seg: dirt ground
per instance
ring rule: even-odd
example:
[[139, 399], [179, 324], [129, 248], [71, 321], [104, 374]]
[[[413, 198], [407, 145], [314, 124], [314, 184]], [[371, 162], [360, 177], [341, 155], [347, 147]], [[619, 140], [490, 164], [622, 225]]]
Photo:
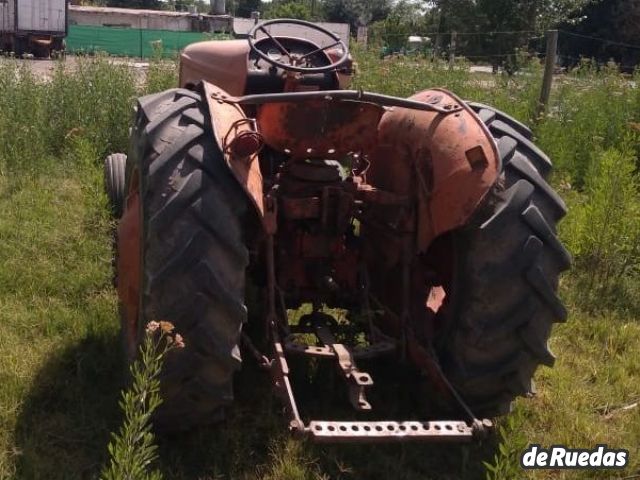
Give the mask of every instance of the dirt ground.
[[[11, 61], [15, 61], [22, 65], [28, 66], [37, 77], [45, 81], [50, 79], [55, 66], [60, 60], [43, 59], [37, 58], [15, 59], [0, 58], [0, 63]], [[128, 65], [136, 71], [141, 77], [145, 75], [149, 65], [147, 61], [140, 61], [140, 59], [121, 57], [110, 57], [110, 60], [116, 63]], [[63, 60], [67, 68], [74, 69], [78, 61], [76, 56], [69, 55]]]

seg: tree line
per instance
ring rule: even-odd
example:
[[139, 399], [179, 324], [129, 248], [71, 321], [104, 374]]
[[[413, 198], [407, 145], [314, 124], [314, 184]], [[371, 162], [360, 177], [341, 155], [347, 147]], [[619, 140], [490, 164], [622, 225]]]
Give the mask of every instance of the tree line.
[[[429, 36], [432, 43], [432, 49], [445, 55], [450, 50], [451, 32], [459, 32], [455, 42], [457, 52], [463, 56], [504, 66], [517, 61], [517, 52], [527, 52], [532, 55], [544, 53], [544, 32], [552, 28], [560, 28], [563, 32], [560, 37], [560, 58], [564, 64], [573, 65], [583, 57], [593, 58], [602, 63], [612, 60], [626, 66], [636, 65], [640, 59], [640, 0], [273, 0], [269, 2], [258, 0], [226, 0], [227, 12], [238, 17], [250, 17], [252, 12], [259, 11], [262, 18], [295, 18], [314, 21], [349, 23], [354, 36], [359, 26], [368, 26], [370, 41], [392, 51], [402, 49], [409, 35]], [[208, 12], [212, 6], [208, 0], [95, 0], [94, 3], [117, 7], [186, 10], [194, 8], [201, 12]]]

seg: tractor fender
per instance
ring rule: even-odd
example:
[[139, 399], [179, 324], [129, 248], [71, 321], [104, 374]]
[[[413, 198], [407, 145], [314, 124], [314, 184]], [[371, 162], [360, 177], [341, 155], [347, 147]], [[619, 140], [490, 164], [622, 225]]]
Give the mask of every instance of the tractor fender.
[[202, 86], [208, 106], [214, 136], [228, 166], [233, 174], [250, 198], [260, 218], [264, 219], [263, 180], [258, 161], [258, 153], [262, 146], [262, 141], [255, 128], [255, 121], [247, 117], [239, 105], [228, 101], [233, 96], [220, 88], [203, 80]]
[[498, 178], [501, 170], [501, 163], [496, 143], [485, 125], [470, 107], [454, 94], [442, 89], [431, 89], [414, 94], [411, 99], [443, 107], [450, 112], [424, 111], [393, 107], [382, 116], [378, 129], [378, 144], [371, 157], [371, 165], [366, 178], [373, 186], [413, 198], [417, 205], [417, 214], [413, 228], [417, 230], [416, 247], [419, 252], [425, 252], [433, 240], [442, 234], [464, 225], [468, 222]]

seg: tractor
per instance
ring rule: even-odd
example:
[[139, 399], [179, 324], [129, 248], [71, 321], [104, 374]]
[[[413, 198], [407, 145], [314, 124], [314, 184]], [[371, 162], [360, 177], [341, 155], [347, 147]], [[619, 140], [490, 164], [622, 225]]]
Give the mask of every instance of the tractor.
[[[553, 323], [566, 321], [567, 313], [557, 294], [559, 274], [570, 266], [571, 256], [557, 237], [556, 224], [568, 210], [546, 180], [552, 168], [549, 158], [532, 142], [532, 131], [512, 117], [483, 104], [466, 101], [442, 88], [427, 89], [405, 99], [348, 88], [355, 68], [347, 46], [337, 35], [313, 23], [281, 18], [256, 24], [245, 39], [199, 42], [186, 47], [181, 56], [178, 88], [138, 98], [128, 154], [111, 154], [105, 161], [105, 183], [117, 221], [114, 257], [124, 351], [129, 362], [135, 359], [149, 321], [171, 321], [186, 347], [169, 352], [160, 382], [163, 401], [154, 416], [154, 427], [161, 432], [188, 429], [220, 419], [235, 399], [233, 382], [244, 360], [262, 370], [283, 406], [285, 423], [292, 433], [318, 442], [471, 441], [489, 434], [495, 417], [509, 413], [515, 397], [535, 394], [532, 378], [539, 365], [553, 366], [555, 357], [547, 346]], [[330, 371], [334, 393], [349, 413], [338, 418], [313, 417], [299, 398], [317, 383], [295, 383], [320, 371]], [[419, 406], [414, 410], [386, 409], [390, 402], [376, 400], [387, 382], [398, 380], [393, 389]], [[314, 370], [297, 376], [292, 373], [300, 364]], [[277, 35], [274, 31], [300, 32], [299, 37]]]

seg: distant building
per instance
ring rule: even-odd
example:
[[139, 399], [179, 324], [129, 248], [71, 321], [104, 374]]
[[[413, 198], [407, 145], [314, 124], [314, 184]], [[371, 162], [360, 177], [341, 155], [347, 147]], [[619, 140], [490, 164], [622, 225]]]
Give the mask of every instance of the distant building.
[[78, 6], [73, 5], [69, 6], [69, 24], [74, 25], [97, 26], [160, 30], [202, 32], [231, 32], [233, 28], [233, 18], [228, 15], [206, 15], [197, 13], [156, 10], [129, 9], [121, 8]]
[[[71, 5], [69, 9], [69, 23], [73, 25], [130, 28], [150, 30], [164, 30], [190, 32], [226, 32], [231, 33], [240, 38], [244, 38], [255, 24], [255, 19], [234, 18], [229, 15], [206, 15], [197, 13], [104, 7], [95, 7]], [[324, 45], [328, 44], [330, 40], [321, 34], [297, 25], [278, 25], [269, 28], [271, 34], [284, 36], [303, 37]], [[348, 24], [319, 22], [318, 25], [327, 29], [341, 38], [345, 44], [349, 44], [350, 29]]]

